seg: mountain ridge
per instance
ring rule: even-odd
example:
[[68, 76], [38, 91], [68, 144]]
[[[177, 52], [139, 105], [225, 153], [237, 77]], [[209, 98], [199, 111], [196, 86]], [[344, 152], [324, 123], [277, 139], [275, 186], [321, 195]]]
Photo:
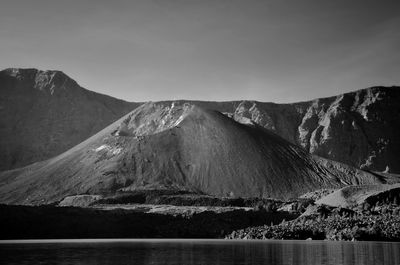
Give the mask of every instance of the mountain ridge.
[[[251, 120], [265, 128], [273, 131], [292, 143], [301, 146], [311, 153], [365, 170], [400, 174], [400, 138], [397, 133], [400, 128], [400, 107], [398, 103], [400, 99], [400, 87], [382, 87], [376, 86], [339, 95], [294, 103], [286, 103], [282, 104], [249, 100], [220, 102], [214, 101], [177, 100], [173, 101], [161, 101], [157, 103], [169, 105], [173, 102], [182, 103], [192, 103], [204, 108], [217, 110], [238, 121]], [[44, 122], [49, 111], [45, 107], [47, 103], [42, 103], [42, 113], [36, 113], [41, 118], [34, 123], [22, 117], [31, 110], [15, 107], [31, 102], [33, 97], [37, 101], [44, 101], [35, 98], [44, 96], [28, 94], [23, 90], [10, 95], [6, 93], [8, 84], [4, 84], [4, 72], [10, 72], [15, 76], [21, 76], [20, 83], [37, 73], [55, 73], [59, 75], [52, 84], [46, 83], [41, 86], [42, 91], [52, 96], [50, 101], [57, 99], [57, 94], [62, 94], [62, 78], [67, 75], [60, 71], [42, 71], [35, 69], [19, 69], [10, 68], [1, 72], [0, 83], [0, 134], [5, 141], [0, 142], [1, 155], [0, 170], [7, 170], [49, 158], [67, 150], [100, 130], [143, 103], [129, 103], [118, 101], [101, 105], [79, 102], [80, 113], [73, 113], [56, 111], [58, 120], [53, 117], [52, 122]], [[27, 128], [34, 128], [44, 127], [35, 138], [25, 133]], [[88, 119], [92, 128], [82, 126], [81, 115], [99, 117], [95, 119]], [[87, 92], [85, 96], [102, 103], [102, 95], [95, 92]], [[72, 127], [68, 133], [62, 133], [52, 127], [68, 128]], [[63, 94], [70, 101], [76, 101], [76, 96]], [[14, 113], [18, 113], [19, 123], [12, 122]], [[96, 114], [98, 107], [104, 109]], [[74, 80], [75, 85], [70, 87], [80, 87]], [[53, 80], [49, 77], [40, 80]], [[124, 107], [117, 106], [121, 102]], [[58, 106], [63, 104], [53, 103]], [[21, 146], [21, 141], [26, 143]]]

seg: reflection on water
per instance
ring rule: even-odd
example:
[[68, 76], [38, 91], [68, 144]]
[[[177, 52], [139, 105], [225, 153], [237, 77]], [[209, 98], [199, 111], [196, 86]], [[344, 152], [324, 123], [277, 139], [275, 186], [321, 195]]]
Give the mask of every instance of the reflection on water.
[[235, 241], [213, 240], [145, 240], [121, 241], [93, 241], [69, 241], [13, 244], [4, 242], [0, 244], [0, 264], [113, 264], [236, 264], [304, 264], [308, 265], [317, 264], [330, 264], [334, 265], [349, 264], [358, 264], [362, 265], [375, 264], [387, 264], [400, 265], [400, 243], [368, 242], [338, 242], [316, 241]]

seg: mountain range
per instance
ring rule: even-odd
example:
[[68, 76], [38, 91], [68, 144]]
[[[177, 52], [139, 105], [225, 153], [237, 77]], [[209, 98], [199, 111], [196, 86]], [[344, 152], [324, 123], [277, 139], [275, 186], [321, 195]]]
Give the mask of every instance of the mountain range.
[[136, 102], [130, 103], [84, 89], [62, 72], [31, 69], [7, 69], [0, 72], [0, 156], [0, 169], [7, 171], [0, 173], [0, 202], [19, 204], [36, 204], [56, 202], [69, 195], [84, 194], [103, 194], [140, 189], [176, 189], [221, 196], [245, 196], [270, 197], [286, 199], [314, 190], [324, 188], [336, 188], [352, 184], [366, 184], [389, 183], [393, 181], [388, 173], [400, 173], [400, 139], [397, 132], [400, 126], [400, 87], [373, 87], [337, 96], [290, 104], [279, 104], [254, 101], [209, 102], [184, 100], [143, 103]]
[[344, 185], [386, 183], [386, 179], [345, 165], [308, 154], [306, 151], [264, 128], [256, 124], [241, 124], [217, 111], [203, 109], [188, 103], [171, 105], [156, 103], [146, 103], [82, 143], [54, 158], [19, 169], [5, 172], [0, 177], [0, 201], [17, 204], [26, 203], [32, 204], [53, 203], [71, 195], [89, 194], [100, 195], [142, 189], [187, 191], [221, 197], [225, 196], [256, 197], [288, 199], [316, 189], [339, 187]]

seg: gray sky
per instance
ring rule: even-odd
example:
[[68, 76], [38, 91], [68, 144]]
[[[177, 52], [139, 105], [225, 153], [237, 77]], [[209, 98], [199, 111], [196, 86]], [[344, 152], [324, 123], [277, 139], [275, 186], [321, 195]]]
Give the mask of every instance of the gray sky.
[[291, 102], [332, 95], [376, 85], [400, 85], [400, 1], [340, 0], [279, 0], [273, 1], [231, 0], [209, 1], [203, 0], [83, 1], [2, 0], [0, 4], [0, 68], [15, 67], [32, 67], [42, 69], [62, 70], [85, 88], [130, 101], [140, 101], [170, 99], [226, 100], [243, 99], [253, 99], [261, 101]]

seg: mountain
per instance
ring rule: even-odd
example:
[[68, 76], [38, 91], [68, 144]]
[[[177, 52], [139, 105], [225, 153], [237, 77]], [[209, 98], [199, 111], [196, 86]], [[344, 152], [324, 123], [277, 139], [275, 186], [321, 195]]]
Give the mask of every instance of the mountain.
[[130, 103], [84, 89], [61, 71], [42, 71], [35, 69], [23, 69], [11, 68], [0, 71], [0, 170], [16, 168], [35, 162], [47, 159], [65, 151], [86, 139], [137, 107], [139, 103]]
[[373, 87], [329, 98], [319, 99], [309, 102], [305, 106], [301, 104], [295, 104], [301, 111], [301, 123], [296, 125], [297, 129], [293, 136], [300, 145], [310, 152], [317, 155], [354, 166], [358, 168], [389, 173], [400, 173], [400, 138], [398, 132], [400, 128], [400, 87], [387, 88], [383, 87]]
[[383, 177], [352, 168], [346, 165], [311, 155], [302, 148], [295, 145], [248, 119], [243, 118], [240, 123], [217, 111], [205, 109], [189, 103], [171, 102], [144, 104], [95, 135], [71, 149], [54, 158], [19, 169], [0, 173], [0, 202], [15, 204], [36, 204], [56, 202], [69, 195], [82, 194], [110, 194], [120, 191], [128, 191], [140, 189], [159, 189], [182, 190], [219, 196], [247, 196], [269, 197], [287, 199], [316, 189], [327, 188], [336, 188], [352, 184], [370, 184], [385, 183], [389, 181]]
[[301, 146], [307, 151], [313, 154], [336, 161], [348, 164], [354, 167], [366, 170], [400, 174], [400, 137], [399, 133], [400, 127], [400, 87], [372, 87], [332, 97], [317, 99], [311, 101], [288, 104], [265, 103], [253, 101], [213, 102], [185, 101], [203, 107], [217, 110], [222, 112], [238, 121], [244, 118], [249, 119], [263, 127], [272, 131], [294, 144]]

